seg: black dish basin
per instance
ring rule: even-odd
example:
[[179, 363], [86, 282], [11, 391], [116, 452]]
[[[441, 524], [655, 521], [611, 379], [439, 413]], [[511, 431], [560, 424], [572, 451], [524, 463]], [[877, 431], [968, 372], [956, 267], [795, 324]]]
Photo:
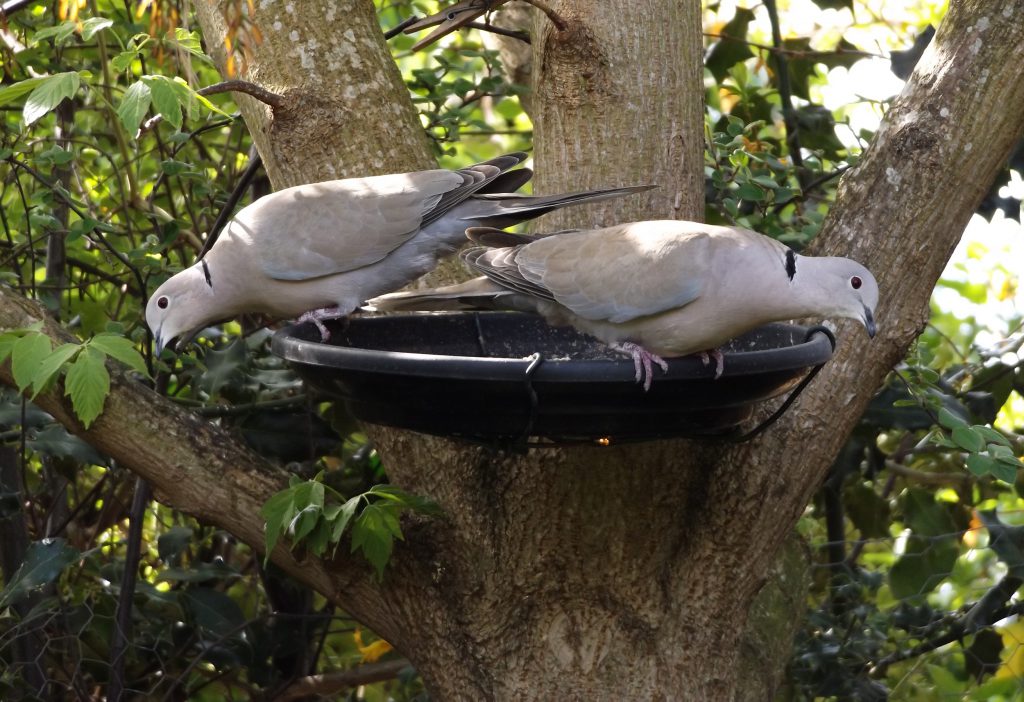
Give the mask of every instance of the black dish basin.
[[719, 435], [730, 432], [750, 416], [757, 404], [795, 387], [808, 370], [829, 360], [833, 345], [824, 333], [809, 335], [806, 327], [784, 324], [766, 325], [732, 341], [725, 349], [724, 375], [714, 380], [713, 369], [694, 356], [670, 359], [667, 374], [656, 368], [652, 387], [647, 393], [634, 380], [633, 362], [569, 327], [553, 328], [535, 315], [497, 312], [459, 312], [360, 316], [327, 324], [332, 336], [323, 344], [313, 323], [288, 326], [274, 335], [272, 350], [290, 362], [311, 388], [344, 401], [360, 420], [435, 434], [489, 441], [516, 441], [530, 436], [558, 440], [636, 440], [688, 436]]

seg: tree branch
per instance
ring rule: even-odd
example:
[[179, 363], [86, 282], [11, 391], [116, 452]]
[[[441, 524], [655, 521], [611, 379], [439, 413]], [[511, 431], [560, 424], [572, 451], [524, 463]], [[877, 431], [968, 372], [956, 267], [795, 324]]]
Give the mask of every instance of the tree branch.
[[[248, 448], [240, 439], [196, 416], [130, 378], [123, 366], [110, 362], [111, 382], [103, 413], [87, 430], [79, 423], [60, 385], [39, 395], [33, 401], [73, 433], [151, 484], [158, 499], [202, 521], [229, 531], [261, 554], [264, 549], [263, 521], [259, 512], [266, 499], [286, 485], [288, 473]], [[286, 544], [279, 543], [270, 558], [298, 580], [317, 590], [346, 611], [364, 611], [367, 624], [389, 640], [400, 638], [386, 597], [389, 586], [375, 583], [369, 565], [360, 559], [344, 557], [348, 549], [342, 547], [329, 566], [323, 560], [292, 553]], [[44, 332], [56, 343], [78, 341], [54, 322], [37, 302], [26, 299], [5, 286], [0, 286], [0, 329], [24, 328], [42, 319]], [[9, 361], [0, 365], [0, 382], [14, 387]], [[415, 567], [416, 562], [411, 558], [407, 567]]]
[[412, 667], [408, 660], [401, 659], [367, 664], [348, 670], [309, 676], [297, 680], [272, 698], [276, 702], [288, 702], [315, 695], [320, 696], [332, 695], [348, 688], [394, 679], [402, 670]]

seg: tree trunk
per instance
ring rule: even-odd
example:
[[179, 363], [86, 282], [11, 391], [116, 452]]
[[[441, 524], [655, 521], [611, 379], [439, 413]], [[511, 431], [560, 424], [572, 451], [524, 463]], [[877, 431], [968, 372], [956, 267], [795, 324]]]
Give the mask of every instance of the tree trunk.
[[553, 192], [584, 187], [652, 183], [660, 187], [645, 196], [598, 204], [584, 211], [554, 213], [543, 222], [546, 229], [607, 225], [617, 221], [664, 218], [702, 221], [704, 209], [703, 142], [704, 100], [700, 3], [695, 0], [652, 0], [648, 2], [603, 2], [599, 0], [566, 0], [551, 4], [569, 25], [560, 33], [542, 12], [535, 12], [532, 113], [538, 192]]
[[195, 3], [206, 46], [224, 76], [243, 78], [284, 96], [285, 106], [273, 109], [246, 94], [234, 94], [275, 189], [312, 182], [356, 176], [402, 172], [436, 167], [425, 135], [398, 70], [387, 49], [370, 0], [305, 0], [301, 2], [261, 2], [244, 21], [228, 23], [225, 13], [242, 12], [247, 4], [230, 0]]
[[[872, 343], [849, 323], [839, 327], [839, 352], [784, 418], [768, 432], [743, 445], [682, 441], [512, 454], [381, 427], [373, 431], [394, 482], [437, 499], [447, 512], [442, 519], [410, 519], [382, 584], [373, 581], [365, 564], [340, 556], [335, 561], [299, 560], [282, 545], [272, 559], [388, 639], [418, 667], [435, 699], [725, 699], [744, 696], [735, 672], [748, 610], [778, 550], [880, 381], [923, 327], [930, 292], [965, 224], [1010, 148], [1024, 131], [1023, 23], [1024, 0], [970, 0], [951, 5], [949, 15], [865, 157], [842, 181], [839, 199], [816, 246], [822, 252], [847, 254], [869, 265], [880, 282], [879, 335]], [[37, 401], [73, 431], [152, 482], [161, 498], [261, 548], [260, 504], [282, 484], [283, 474], [216, 428], [116, 374], [106, 411], [87, 432], [75, 422], [59, 387]], [[693, 144], [669, 135], [688, 133], [676, 111], [660, 111], [660, 129], [626, 120], [615, 133], [581, 119], [588, 142], [563, 125], [540, 126], [538, 160], [545, 191], [561, 177], [576, 187], [589, 186], [602, 152], [624, 182], [652, 180], [671, 184], [645, 205], [620, 203], [619, 217], [699, 215], [698, 200], [672, 162], [692, 165], [674, 149]], [[556, 5], [571, 23], [566, 37], [547, 36], [539, 45], [538, 71], [550, 71], [559, 57], [608, 53], [608, 70], [624, 71], [668, 30], [620, 44], [593, 23], [581, 2]], [[541, 75], [597, 122], [631, 110], [627, 93], [611, 91], [622, 109], [599, 112], [605, 65], [572, 83]], [[294, 142], [278, 166], [320, 177], [337, 155]], [[20, 327], [42, 314], [38, 307], [0, 288], [0, 328]], [[359, 134], [364, 168], [373, 162], [379, 131]], [[538, 122], [560, 118], [548, 105], [534, 104]], [[574, 147], [559, 149], [552, 141], [556, 133]], [[662, 146], [645, 152], [648, 133]], [[2, 365], [0, 379], [10, 384], [9, 364]], [[598, 210], [591, 218], [603, 222], [610, 211]]]

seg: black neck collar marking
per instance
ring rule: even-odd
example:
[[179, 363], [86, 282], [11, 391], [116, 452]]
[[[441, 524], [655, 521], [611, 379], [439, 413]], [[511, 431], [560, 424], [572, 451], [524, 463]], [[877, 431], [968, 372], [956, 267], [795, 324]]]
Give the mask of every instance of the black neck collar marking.
[[209, 268], [207, 263], [204, 258], [201, 262], [202, 267], [206, 283], [211, 288], [213, 287], [210, 273]]
[[793, 281], [796, 273], [796, 254], [792, 248], [787, 248], [785, 263], [785, 269], [790, 281]]

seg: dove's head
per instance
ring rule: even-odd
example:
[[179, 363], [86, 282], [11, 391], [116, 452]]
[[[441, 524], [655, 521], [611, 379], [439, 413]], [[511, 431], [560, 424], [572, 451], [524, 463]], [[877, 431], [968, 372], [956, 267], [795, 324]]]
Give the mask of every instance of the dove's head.
[[814, 259], [821, 262], [820, 274], [823, 289], [818, 292], [821, 297], [820, 303], [823, 308], [819, 312], [859, 320], [864, 326], [869, 336], [873, 338], [876, 332], [875, 311], [879, 297], [877, 282], [869, 270], [855, 261], [845, 258], [837, 257]]
[[202, 261], [176, 274], [161, 285], [149, 299], [146, 311], [146, 321], [154, 336], [157, 356], [177, 336], [187, 341], [193, 334], [214, 321], [223, 317], [218, 312], [206, 266]]

